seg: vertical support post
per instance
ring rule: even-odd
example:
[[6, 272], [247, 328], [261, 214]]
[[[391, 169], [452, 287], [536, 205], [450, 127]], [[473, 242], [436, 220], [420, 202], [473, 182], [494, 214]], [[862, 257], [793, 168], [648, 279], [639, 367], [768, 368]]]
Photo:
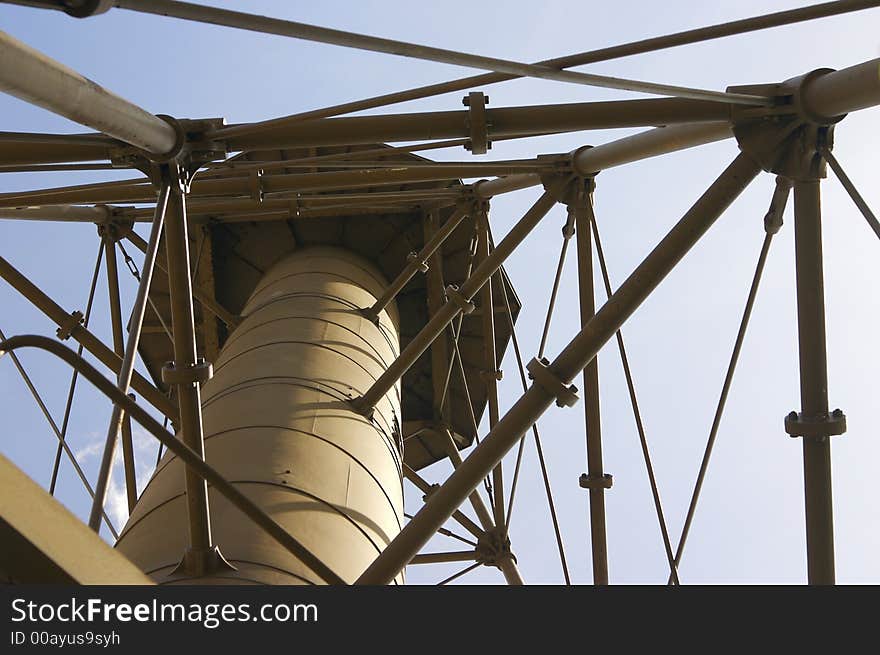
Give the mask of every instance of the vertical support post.
[[[433, 411], [435, 420], [444, 421], [449, 400], [444, 391], [449, 358], [449, 350], [445, 333], [431, 343], [430, 350], [432, 373], [432, 384], [434, 404]], [[444, 281], [442, 252], [439, 247], [429, 258], [426, 279], [428, 316], [433, 316], [440, 310], [444, 302]], [[427, 211], [424, 217], [424, 238], [426, 243], [432, 240], [437, 231], [437, 215], [435, 211]]]
[[[117, 227], [112, 223], [98, 228], [102, 233], [106, 254], [106, 269], [108, 281], [109, 301], [114, 352], [122, 358], [125, 348], [116, 253]], [[133, 510], [137, 500], [137, 490], [131, 422], [127, 415], [122, 415], [121, 436], [126, 495], [129, 513]], [[116, 409], [114, 405], [114, 414]]]
[[[610, 485], [610, 476], [604, 475], [602, 449], [599, 390], [598, 356], [593, 358], [583, 371], [584, 404], [587, 459], [587, 475], [581, 477], [580, 485], [588, 489], [590, 518], [593, 581], [596, 586], [609, 584], [604, 493]], [[594, 179], [588, 179], [578, 191], [574, 205], [569, 207], [569, 211], [574, 212], [578, 259], [578, 280], [581, 327], [585, 327], [595, 315], [595, 306], [591, 225], [594, 218], [592, 193], [595, 186]]]
[[[179, 409], [179, 429], [182, 441], [204, 460], [204, 443], [199, 382], [199, 368], [205, 369], [207, 365], [197, 359], [190, 266], [189, 245], [185, 198], [186, 184], [181, 182], [182, 170], [174, 164], [165, 170], [170, 188], [165, 230], [165, 242], [172, 322], [174, 361], [163, 370], [163, 376], [167, 382], [175, 385]], [[193, 575], [203, 575], [211, 570], [214, 554], [208, 505], [207, 482], [187, 466], [185, 470], [185, 484], [189, 525], [190, 546], [184, 557], [183, 568]]]
[[819, 179], [794, 182], [796, 272], [801, 406], [801, 415], [790, 414], [786, 422], [786, 429], [791, 434], [803, 437], [803, 444], [808, 580], [812, 585], [830, 585], [835, 583], [830, 436], [841, 432], [842, 413], [837, 410], [830, 417], [828, 411], [826, 341], [820, 196]]
[[[169, 186], [164, 184], [159, 193], [139, 285], [130, 320], [129, 339], [125, 346], [125, 352], [118, 372], [117, 386], [123, 393], [127, 393], [133, 379], [135, 358], [138, 346], [154, 269], [169, 196]], [[98, 533], [111, 471], [116, 443], [123, 417], [123, 410], [120, 405], [114, 404], [105, 444], [88, 525]], [[109, 252], [116, 246], [109, 244], [105, 249]]]
[[[499, 376], [495, 338], [494, 307], [492, 281], [491, 275], [481, 289], [482, 328], [484, 339], [485, 370], [483, 372], [483, 377], [486, 387], [490, 430], [498, 423], [500, 415], [499, 409], [497, 380]], [[477, 252], [478, 262], [484, 261], [490, 256], [488, 203], [482, 202], [477, 215]], [[504, 494], [502, 461], [493, 470], [492, 477], [493, 489], [494, 521], [496, 526], [506, 526], [504, 511]]]

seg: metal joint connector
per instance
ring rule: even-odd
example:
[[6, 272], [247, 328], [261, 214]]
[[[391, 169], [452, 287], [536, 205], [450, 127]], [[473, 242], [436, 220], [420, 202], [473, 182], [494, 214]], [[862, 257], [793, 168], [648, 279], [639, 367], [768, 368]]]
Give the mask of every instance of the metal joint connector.
[[476, 560], [479, 563], [486, 566], [494, 566], [500, 568], [500, 564], [502, 560], [512, 560], [515, 564], [517, 561], [516, 556], [512, 553], [510, 540], [506, 530], [503, 526], [498, 526], [485, 532], [478, 540], [478, 544], [475, 550]]
[[835, 409], [831, 413], [818, 416], [809, 416], [793, 411], [786, 416], [784, 424], [786, 433], [793, 437], [801, 437], [809, 439], [823, 440], [827, 437], [841, 435], [846, 432], [846, 418], [841, 409]]
[[190, 366], [183, 366], [179, 367], [175, 366], [174, 362], [169, 362], [162, 368], [161, 375], [162, 381], [167, 384], [176, 386], [194, 384], [201, 384], [206, 382], [213, 376], [213, 368], [211, 363], [205, 361], [204, 358], [199, 358], [196, 363]]
[[57, 329], [56, 334], [59, 339], [63, 341], [71, 337], [75, 330], [79, 328], [84, 322], [84, 314], [78, 310], [73, 311]]
[[489, 98], [481, 92], [470, 92], [463, 100], [463, 105], [469, 108], [465, 119], [469, 132], [469, 140], [463, 147], [476, 155], [485, 154], [492, 146], [489, 136], [489, 128], [491, 124], [487, 117], [486, 106], [489, 102]]
[[425, 273], [429, 270], [428, 264], [424, 261], [419, 261], [419, 253], [415, 251], [411, 251], [407, 256], [406, 259], [408, 263], [416, 263], [417, 268], [420, 272]]
[[764, 219], [764, 227], [767, 234], [775, 235], [781, 228], [783, 224], [783, 215], [791, 189], [793, 184], [791, 180], [782, 176], [777, 176], [776, 181], [776, 186], [771, 201], [770, 207]]
[[457, 285], [448, 285], [445, 290], [448, 301], [453, 303], [459, 307], [460, 311], [464, 314], [468, 314], [474, 311], [475, 305], [464, 297], [459, 291]]
[[560, 407], [570, 407], [576, 404], [578, 400], [578, 388], [574, 385], [566, 385], [548, 368], [549, 362], [546, 358], [537, 359], [533, 358], [526, 367], [530, 378], [552, 396], [556, 398], [556, 405]]
[[482, 370], [478, 373], [483, 380], [490, 380], [501, 381], [503, 378], [503, 371], [499, 369], [497, 370]]
[[610, 489], [613, 484], [613, 478], [611, 474], [606, 473], [599, 475], [592, 475], [584, 473], [579, 478], [579, 487], [590, 490], [595, 489]]

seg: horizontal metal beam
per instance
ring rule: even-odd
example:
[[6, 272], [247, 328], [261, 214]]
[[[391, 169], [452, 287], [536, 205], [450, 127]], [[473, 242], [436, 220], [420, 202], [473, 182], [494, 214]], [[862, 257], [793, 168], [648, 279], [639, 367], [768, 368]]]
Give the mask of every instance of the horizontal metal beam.
[[170, 152], [178, 141], [175, 129], [166, 121], [109, 92], [94, 82], [3, 32], [0, 32], [0, 90], [67, 118], [154, 154], [163, 155]]
[[[575, 103], [486, 109], [489, 140], [502, 136], [515, 135], [521, 136], [582, 130], [664, 125], [695, 122], [729, 120], [731, 106], [724, 103], [671, 98]], [[229, 150], [241, 151], [304, 146], [347, 145], [469, 137], [469, 110], [456, 110], [337, 118], [306, 121], [265, 128], [252, 133], [227, 137], [226, 142]], [[222, 138], [222, 131], [206, 135], [210, 138]]]
[[[740, 154], [619, 288], [580, 332], [545, 370], [550, 379], [555, 378], [559, 386], [566, 385], [586, 367], [600, 349], [614, 334], [759, 172], [761, 168], [746, 155]], [[407, 564], [443, 523], [454, 508], [459, 506], [526, 431], [556, 401], [556, 390], [546, 381], [534, 383], [443, 484], [433, 493], [424, 506], [410, 521], [357, 580], [356, 584], [386, 584]]]
[[[71, 337], [80, 343], [94, 356], [117, 375], [121, 369], [122, 359], [92, 333], [73, 319], [70, 313], [66, 311], [16, 269], [4, 258], [0, 256], [0, 276], [35, 306], [60, 327], [65, 326]], [[139, 373], [134, 372], [131, 387], [164, 415], [176, 421], [177, 408], [164, 394]]]
[[807, 109], [815, 115], [832, 117], [858, 110], [880, 105], [880, 57], [866, 62], [812, 78], [803, 86], [803, 101]]

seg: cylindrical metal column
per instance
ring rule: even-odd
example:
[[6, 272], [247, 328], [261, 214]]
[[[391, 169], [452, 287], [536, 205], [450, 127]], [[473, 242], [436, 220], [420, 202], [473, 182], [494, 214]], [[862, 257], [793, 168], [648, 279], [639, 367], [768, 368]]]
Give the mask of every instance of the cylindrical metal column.
[[[365, 391], [398, 355], [398, 315], [393, 300], [379, 315], [378, 326], [363, 316], [359, 308], [372, 306], [388, 283], [370, 263], [345, 250], [322, 247], [300, 249], [284, 258], [265, 274], [243, 311], [244, 321], [229, 337], [214, 366], [214, 377], [202, 387], [206, 461], [347, 582], [352, 582], [400, 530], [403, 522], [402, 468], [397, 427], [400, 417], [400, 385], [395, 385], [378, 403], [371, 422], [353, 410], [347, 400]], [[141, 497], [118, 542], [118, 548], [157, 581], [181, 582], [184, 576], [170, 576], [186, 547], [186, 512], [180, 459], [167, 453]], [[236, 568], [197, 580], [201, 583], [321, 584], [321, 578], [248, 520], [212, 488], [210, 506], [214, 541], [228, 562]]]
[[[825, 420], [828, 416], [827, 371], [822, 243], [819, 180], [797, 181], [794, 188], [796, 266], [801, 403], [801, 415], [804, 420]], [[810, 584], [835, 584], [830, 436], [816, 437], [803, 436], [803, 443], [808, 579]]]

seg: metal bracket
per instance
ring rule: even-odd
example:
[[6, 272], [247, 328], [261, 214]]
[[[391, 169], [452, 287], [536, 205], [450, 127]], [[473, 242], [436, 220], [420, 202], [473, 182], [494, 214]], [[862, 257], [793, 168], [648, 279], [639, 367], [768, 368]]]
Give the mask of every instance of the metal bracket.
[[474, 311], [475, 305], [464, 297], [459, 291], [457, 285], [450, 285], [446, 287], [445, 291], [448, 301], [457, 305], [463, 314], [468, 314]]
[[75, 310], [66, 318], [64, 322], [60, 324], [56, 331], [56, 334], [59, 339], [63, 341], [71, 337], [74, 331], [79, 328], [80, 325], [84, 323], [84, 318], [83, 313], [78, 310]]
[[204, 358], [198, 358], [197, 362], [193, 365], [185, 367], [176, 367], [174, 362], [169, 362], [162, 367], [161, 374], [162, 381], [167, 384], [176, 386], [199, 383], [200, 384], [207, 382], [213, 376], [213, 368], [211, 363], [206, 362]]
[[550, 394], [556, 398], [556, 405], [560, 407], [570, 407], [576, 404], [578, 400], [578, 388], [574, 385], [566, 385], [548, 368], [549, 362], [546, 358], [537, 359], [533, 358], [526, 367], [530, 378], [537, 384]]
[[793, 437], [801, 437], [810, 439], [823, 440], [830, 436], [843, 435], [846, 431], [846, 418], [841, 409], [835, 409], [831, 413], [818, 416], [809, 416], [793, 411], [786, 416], [784, 424], [786, 433]]
[[406, 257], [406, 261], [409, 263], [417, 262], [417, 269], [422, 273], [426, 273], [429, 269], [428, 264], [424, 261], [419, 261], [419, 253], [415, 251], [411, 251]]
[[610, 489], [613, 484], [613, 478], [611, 474], [606, 473], [599, 475], [592, 475], [584, 473], [579, 478], [579, 487], [587, 489]]
[[251, 170], [248, 176], [249, 186], [251, 194], [251, 199], [258, 203], [262, 202], [264, 198], [264, 192], [262, 186], [262, 181], [263, 169], [258, 169], [256, 170]]
[[463, 147], [476, 155], [485, 154], [492, 146], [488, 132], [491, 125], [487, 117], [486, 107], [489, 103], [489, 98], [481, 92], [470, 92], [462, 101], [464, 106], [468, 107], [466, 124], [469, 129], [469, 140]]
[[503, 371], [500, 369], [496, 370], [482, 370], [478, 373], [482, 379], [487, 381], [490, 380], [501, 381], [503, 378]]
[[501, 560], [510, 559], [516, 564], [517, 560], [511, 549], [511, 543], [506, 530], [503, 526], [497, 526], [492, 529], [485, 532], [479, 537], [477, 546], [475, 550], [476, 560], [479, 563], [486, 566], [494, 566], [500, 569], [500, 564]]
[[225, 119], [217, 118], [193, 120], [187, 119], [179, 119], [166, 115], [156, 115], [173, 127], [177, 136], [175, 144], [169, 152], [163, 155], [157, 155], [132, 146], [121, 146], [110, 150], [110, 159], [113, 166], [138, 168], [153, 179], [157, 166], [175, 161], [184, 164], [193, 173], [206, 162], [226, 159], [226, 148], [224, 143], [204, 138], [204, 133], [224, 127]]
[[134, 222], [130, 219], [115, 218], [102, 223], [97, 224], [97, 231], [99, 236], [109, 239], [115, 243], [127, 237], [132, 232]]

